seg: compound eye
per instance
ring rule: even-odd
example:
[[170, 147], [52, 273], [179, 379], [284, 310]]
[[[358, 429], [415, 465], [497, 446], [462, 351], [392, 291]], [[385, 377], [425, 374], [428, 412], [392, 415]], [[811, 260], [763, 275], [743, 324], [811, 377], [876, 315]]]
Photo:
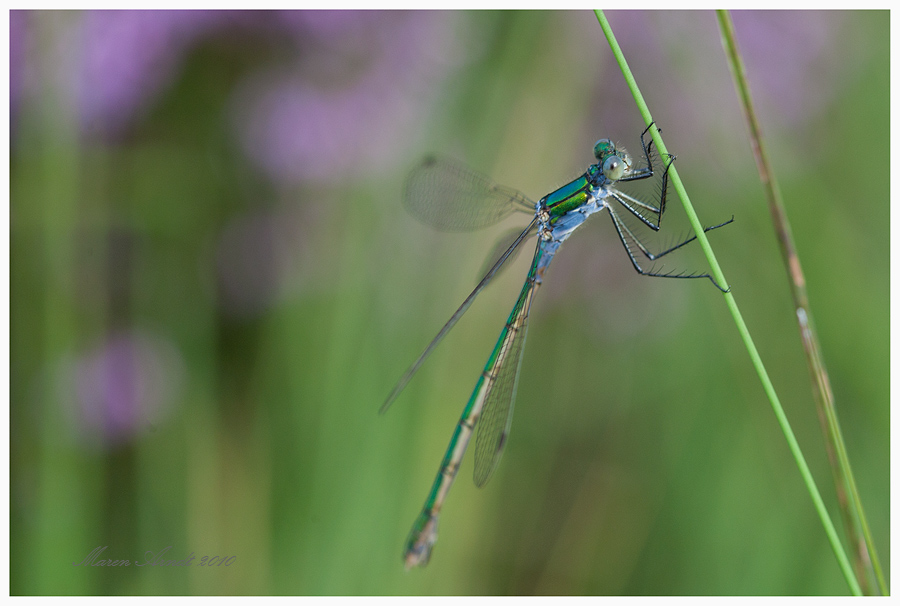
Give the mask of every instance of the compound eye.
[[604, 176], [611, 181], [616, 181], [622, 178], [626, 169], [626, 163], [624, 159], [616, 155], [612, 155], [605, 160], [602, 168]]
[[615, 147], [613, 143], [610, 139], [599, 139], [595, 145], [594, 150], [595, 158], [602, 161], [604, 157], [611, 153], [615, 153]]

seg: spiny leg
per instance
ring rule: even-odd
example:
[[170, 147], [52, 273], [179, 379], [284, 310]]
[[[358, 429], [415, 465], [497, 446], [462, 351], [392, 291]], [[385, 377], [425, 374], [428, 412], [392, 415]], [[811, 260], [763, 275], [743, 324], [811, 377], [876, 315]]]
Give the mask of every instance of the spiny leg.
[[[656, 122], [652, 122], [642, 133], [640, 137], [641, 143], [641, 147], [647, 166], [641, 169], [633, 171], [628, 175], [618, 181], [633, 181], [652, 177], [654, 173], [651, 148], [653, 143], [652, 137], [648, 143], [644, 144], [644, 138], [652, 126]], [[661, 133], [661, 128], [657, 130]]]
[[[648, 260], [654, 261], [696, 240], [696, 234], [667, 249], [657, 253], [652, 253], [634, 233], [629, 226], [616, 215], [614, 210], [609, 208], [611, 215], [614, 215], [614, 222], [617, 222], [621, 228], [638, 247]], [[707, 227], [702, 231], [707, 232], [724, 226], [733, 222], [734, 216], [727, 221], [714, 226]]]
[[[656, 260], [696, 240], [697, 236], [695, 235], [665, 250], [655, 254], [651, 253], [635, 238], [645, 255], [651, 260]], [[733, 215], [729, 220], [714, 226], [706, 227], [703, 230], [705, 233], [732, 223], [734, 219]]]
[[[662, 177], [661, 192], [658, 207], [653, 206], [620, 190], [609, 187], [610, 195], [639, 220], [650, 228], [657, 232], [660, 229], [661, 219], [665, 211], [665, 206], [667, 197], [668, 183], [668, 172], [676, 156], [668, 155], [669, 159]], [[656, 215], [656, 221], [654, 222], [640, 212], [639, 208], [646, 210], [652, 215]], [[622, 178], [619, 182], [629, 180], [626, 178]]]
[[[615, 211], [610, 206], [609, 213], [620, 240], [637, 272], [642, 275], [657, 277], [684, 278], [708, 278], [721, 292], [727, 292], [731, 289], [726, 289], [719, 285], [713, 277], [707, 273], [700, 274], [670, 273], [659, 273], [643, 269], [638, 262], [629, 242], [633, 242], [647, 258], [653, 261], [683, 246], [696, 239], [694, 236], [660, 253], [651, 253], [641, 241], [632, 232], [617, 215]], [[703, 229], [706, 232], [733, 222], [733, 218], [724, 223]]]

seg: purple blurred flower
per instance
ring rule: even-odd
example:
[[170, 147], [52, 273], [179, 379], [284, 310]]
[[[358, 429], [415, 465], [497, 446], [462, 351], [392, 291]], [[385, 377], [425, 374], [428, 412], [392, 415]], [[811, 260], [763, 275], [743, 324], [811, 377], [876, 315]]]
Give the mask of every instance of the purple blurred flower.
[[463, 47], [453, 38], [452, 21], [440, 12], [357, 11], [89, 11], [82, 13], [28, 13], [16, 10], [11, 21], [11, 93], [15, 107], [23, 96], [42, 94], [37, 90], [23, 91], [22, 81], [38, 70], [39, 61], [24, 43], [38, 18], [53, 23], [55, 49], [45, 49], [58, 60], [40, 62], [41, 66], [54, 65], [54, 74], [39, 74], [57, 83], [69, 95], [83, 132], [101, 136], [116, 135], [140, 118], [174, 81], [189, 51], [207, 37], [242, 31], [268, 38], [273, 31], [281, 34], [293, 59], [276, 67], [263, 68], [238, 85], [232, 115], [241, 142], [252, 161], [276, 181], [292, 183], [309, 178], [333, 180], [342, 178], [346, 170], [375, 172], [392, 164], [385, 151], [409, 140], [420, 130], [425, 104], [435, 98], [439, 81], [458, 59]]
[[[11, 41], [33, 39], [35, 29], [41, 27], [51, 38], [45, 48], [14, 42], [23, 52], [11, 53], [11, 74], [25, 74], [24, 80], [40, 80], [21, 93], [27, 96], [41, 95], [47, 87], [59, 88], [64, 98], [71, 99], [72, 107], [63, 107], [76, 115], [84, 132], [100, 135], [115, 135], [139, 118], [177, 77], [179, 68], [189, 51], [205, 37], [232, 28], [258, 28], [268, 23], [267, 13], [242, 11], [159, 10], [102, 10], [80, 12], [40, 11], [11, 11]], [[54, 73], [38, 73], [41, 68], [50, 69], [53, 65]], [[21, 88], [17, 85], [10, 92], [19, 96]], [[41, 59], [37, 53], [47, 53], [48, 57]], [[24, 76], [15, 76], [20, 82]]]
[[66, 405], [78, 434], [87, 442], [97, 445], [114, 445], [128, 441], [144, 430], [162, 421], [167, 415], [180, 394], [184, 371], [183, 362], [177, 349], [169, 342], [157, 336], [136, 331], [111, 336], [100, 346], [77, 357], [64, 360], [58, 371], [57, 384], [59, 396]]
[[[11, 116], [17, 115], [19, 106], [23, 95], [25, 86], [24, 82], [25, 62], [29, 51], [30, 39], [26, 11], [13, 10], [9, 12], [10, 24], [10, 112]], [[15, 126], [14, 121], [11, 126]]]
[[111, 11], [87, 11], [80, 26], [80, 68], [76, 82], [81, 121], [84, 129], [116, 132], [147, 107], [170, 83], [177, 72], [177, 67], [195, 40], [221, 23], [225, 14], [211, 11]]
[[305, 35], [319, 41], [321, 49], [302, 55], [297, 63], [287, 68], [274, 68], [247, 79], [236, 94], [233, 118], [243, 146], [250, 159], [277, 182], [294, 183], [308, 179], [331, 181], [350, 175], [370, 175], [392, 167], [396, 159], [388, 152], [410, 146], [425, 119], [425, 114], [449, 68], [459, 61], [462, 50], [451, 37], [450, 21], [441, 13], [310, 11], [291, 16]]

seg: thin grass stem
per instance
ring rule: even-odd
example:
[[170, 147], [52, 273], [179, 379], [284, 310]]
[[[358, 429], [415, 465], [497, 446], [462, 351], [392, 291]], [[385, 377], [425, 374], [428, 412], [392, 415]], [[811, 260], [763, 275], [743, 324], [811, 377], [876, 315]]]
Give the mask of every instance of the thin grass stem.
[[[883, 595], [887, 595], [888, 590], [863, 508], [847, 453], [835, 407], [833, 394], [815, 329], [806, 289], [806, 282], [776, 178], [768, 159], [760, 125], [757, 118], [744, 67], [735, 36], [734, 26], [729, 11], [719, 10], [717, 14], [724, 48], [749, 130], [751, 146], [766, 196], [789, 281], [801, 337], [808, 364], [814, 397], [825, 440], [827, 455], [832, 469], [837, 497], [849, 544], [856, 547], [852, 550], [857, 578], [864, 592], [869, 595], [869, 574], [873, 574]], [[858, 528], [862, 529], [864, 541], [859, 541]]]
[[[745, 345], [799, 470], [851, 592], [855, 595], [863, 595], [842, 545], [788, 420], [738, 307], [733, 295], [730, 291], [723, 294], [741, 338]], [[669, 179], [681, 199], [692, 226], [717, 282], [725, 288], [729, 288], [700, 222], [694, 210], [674, 164], [669, 172]], [[648, 126], [653, 123], [652, 117], [608, 22], [601, 10], [594, 11], [641, 114]], [[668, 153], [658, 130], [654, 125], [649, 131], [661, 157]]]

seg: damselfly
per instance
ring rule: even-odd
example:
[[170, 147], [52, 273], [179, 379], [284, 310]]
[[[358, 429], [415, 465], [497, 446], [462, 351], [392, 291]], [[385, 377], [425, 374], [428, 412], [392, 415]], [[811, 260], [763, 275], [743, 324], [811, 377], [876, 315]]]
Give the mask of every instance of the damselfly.
[[[641, 135], [641, 148], [646, 167], [634, 168], [630, 155], [607, 138], [599, 140], [594, 147], [595, 162], [582, 176], [540, 199], [536, 204], [516, 190], [496, 185], [489, 179], [447, 159], [427, 158], [409, 175], [404, 198], [408, 210], [421, 221], [439, 229], [457, 231], [487, 227], [517, 211], [529, 213], [534, 218], [503, 253], [401, 379], [381, 407], [382, 414], [390, 406], [430, 354], [509, 259], [530, 236], [538, 235], [535, 251], [525, 282], [457, 425], [424, 506], [409, 535], [403, 557], [407, 568], [427, 564], [436, 539], [439, 513], [454, 479], [475, 427], [479, 426], [475, 447], [474, 481], [479, 488], [489, 480], [499, 461], [508, 436], [532, 300], [546, 270], [561, 244], [591, 215], [606, 209], [620, 240], [635, 269], [644, 276], [709, 279], [719, 289], [725, 291], [708, 273], [688, 275], [647, 271], [637, 262], [640, 254], [653, 262], [696, 239], [695, 235], [659, 253], [652, 253], [626, 219], [631, 218], [657, 232], [665, 209], [669, 168], [675, 157], [669, 157], [662, 175], [661, 191], [655, 205], [623, 191], [618, 185], [654, 177], [652, 141], [644, 142], [650, 126]], [[726, 225], [730, 220], [705, 231]]]

